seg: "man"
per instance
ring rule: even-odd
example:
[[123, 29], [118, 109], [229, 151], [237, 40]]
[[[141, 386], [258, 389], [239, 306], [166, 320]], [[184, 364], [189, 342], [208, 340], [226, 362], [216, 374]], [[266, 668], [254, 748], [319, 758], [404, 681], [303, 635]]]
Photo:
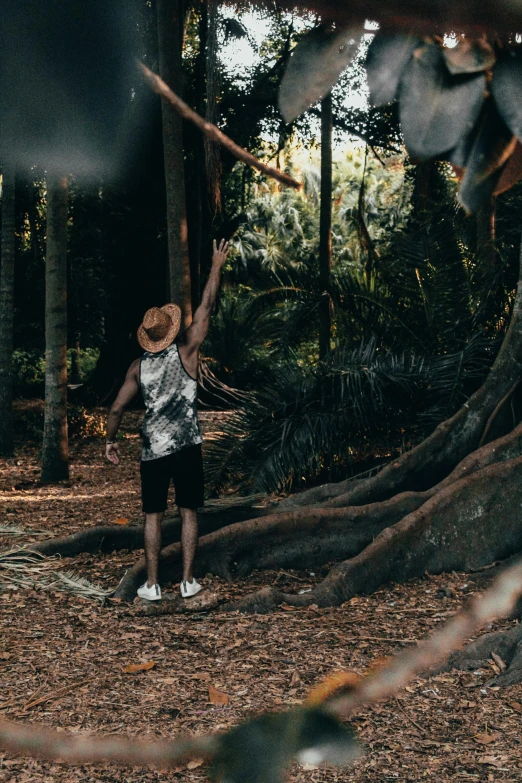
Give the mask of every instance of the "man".
[[161, 599], [161, 590], [158, 581], [158, 564], [161, 545], [161, 522], [166, 509], [169, 484], [173, 480], [182, 524], [181, 539], [183, 572], [180, 589], [183, 599], [193, 596], [202, 589], [193, 576], [193, 565], [198, 539], [197, 508], [204, 504], [204, 482], [201, 446], [202, 440], [197, 417], [197, 378], [199, 349], [208, 332], [211, 313], [218, 292], [222, 268], [228, 256], [229, 246], [223, 239], [218, 246], [214, 240], [211, 271], [199, 306], [189, 327], [181, 338], [176, 340], [181, 320], [180, 308], [173, 304], [148, 310], [137, 332], [138, 340], [145, 353], [130, 366], [124, 382], [108, 414], [106, 456], [116, 466], [119, 462], [119, 449], [116, 436], [125, 409], [141, 388], [146, 410], [143, 425], [143, 444], [140, 470], [145, 528], [144, 534], [147, 580], [137, 591], [140, 598], [152, 601]]

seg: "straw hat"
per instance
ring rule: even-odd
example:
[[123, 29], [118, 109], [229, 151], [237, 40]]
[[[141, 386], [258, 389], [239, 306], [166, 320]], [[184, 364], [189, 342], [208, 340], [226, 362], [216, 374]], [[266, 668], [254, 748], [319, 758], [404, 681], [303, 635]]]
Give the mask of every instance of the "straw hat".
[[142, 322], [137, 331], [137, 338], [140, 345], [144, 350], [153, 353], [157, 353], [165, 349], [173, 342], [177, 335], [180, 327], [181, 319], [181, 310], [176, 304], [168, 304], [160, 308], [154, 307], [148, 310], [145, 314]]

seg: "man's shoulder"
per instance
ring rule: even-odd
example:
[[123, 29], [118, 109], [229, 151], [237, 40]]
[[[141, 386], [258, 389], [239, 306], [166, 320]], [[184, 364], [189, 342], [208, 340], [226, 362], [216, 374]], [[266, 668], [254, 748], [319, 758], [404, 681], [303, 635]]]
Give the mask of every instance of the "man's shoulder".
[[139, 373], [139, 370], [141, 361], [141, 357], [139, 357], [132, 362], [129, 368], [127, 373], [127, 377], [135, 376], [137, 377]]

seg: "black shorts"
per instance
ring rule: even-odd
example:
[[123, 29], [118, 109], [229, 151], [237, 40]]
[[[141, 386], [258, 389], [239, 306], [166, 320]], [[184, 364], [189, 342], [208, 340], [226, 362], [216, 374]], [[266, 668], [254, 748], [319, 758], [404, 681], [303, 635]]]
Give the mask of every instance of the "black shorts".
[[165, 511], [168, 505], [167, 499], [171, 479], [174, 484], [177, 506], [192, 509], [204, 506], [204, 479], [201, 443], [181, 449], [170, 455], [150, 461], [142, 461], [140, 466], [142, 493], [143, 513], [159, 513]]

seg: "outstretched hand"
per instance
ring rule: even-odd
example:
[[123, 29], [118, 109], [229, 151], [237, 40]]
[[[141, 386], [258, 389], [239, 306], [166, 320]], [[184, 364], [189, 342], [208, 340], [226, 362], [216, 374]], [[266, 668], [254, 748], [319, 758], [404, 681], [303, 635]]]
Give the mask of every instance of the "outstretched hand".
[[229, 253], [229, 243], [222, 238], [218, 247], [216, 240], [213, 241], [213, 251], [212, 262], [213, 266], [218, 266], [216, 267], [221, 268], [225, 263]]

